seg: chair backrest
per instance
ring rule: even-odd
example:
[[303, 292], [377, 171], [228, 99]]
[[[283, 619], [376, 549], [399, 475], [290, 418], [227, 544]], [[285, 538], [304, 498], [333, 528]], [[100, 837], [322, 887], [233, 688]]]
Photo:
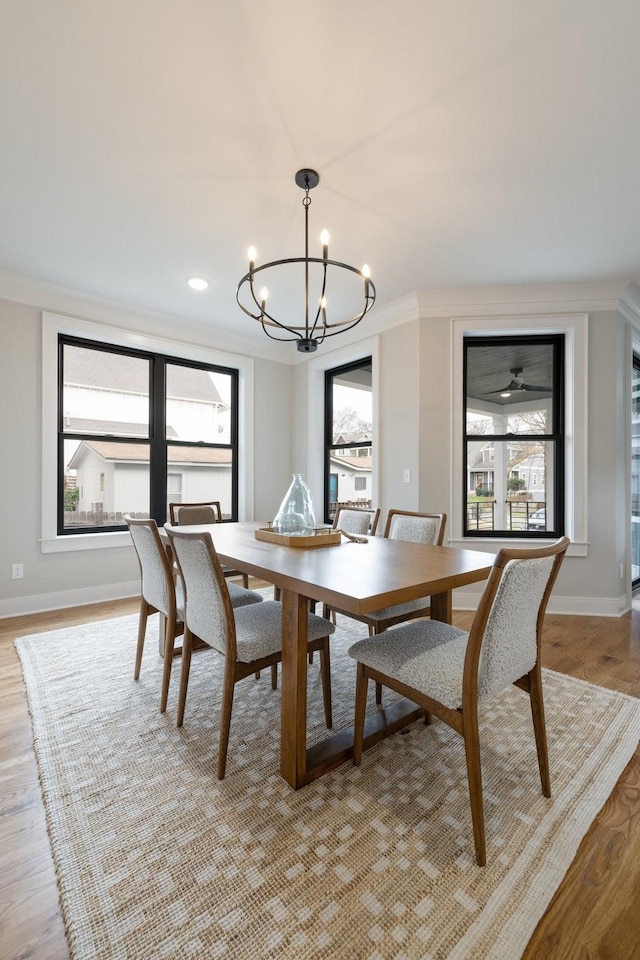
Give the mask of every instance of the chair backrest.
[[175, 502], [169, 504], [170, 520], [171, 525], [179, 525], [183, 526], [218, 522], [222, 522], [222, 515], [221, 506], [219, 501], [208, 501], [210, 502], [190, 503], [179, 503]]
[[380, 509], [372, 510], [364, 508], [355, 508], [338, 506], [334, 517], [333, 524], [334, 529], [341, 529], [348, 533], [358, 535], [367, 535], [375, 536], [380, 513]]
[[465, 680], [477, 677], [478, 697], [492, 695], [523, 677], [532, 670], [539, 658], [543, 619], [549, 598], [570, 541], [565, 536], [547, 547], [517, 548], [504, 548], [498, 552], [471, 626], [465, 662]]
[[161, 539], [156, 522], [152, 519], [135, 519], [127, 515], [123, 517], [129, 528], [140, 566], [141, 576], [141, 589], [142, 597], [157, 610], [167, 616], [175, 616], [176, 595], [171, 562]]
[[433, 544], [441, 546], [443, 542], [447, 516], [443, 513], [423, 513], [390, 509], [388, 515], [384, 535], [387, 538], [411, 542]]
[[186, 625], [193, 634], [226, 656], [236, 658], [235, 622], [227, 584], [210, 534], [187, 531], [167, 524], [165, 528], [171, 542], [185, 589]]

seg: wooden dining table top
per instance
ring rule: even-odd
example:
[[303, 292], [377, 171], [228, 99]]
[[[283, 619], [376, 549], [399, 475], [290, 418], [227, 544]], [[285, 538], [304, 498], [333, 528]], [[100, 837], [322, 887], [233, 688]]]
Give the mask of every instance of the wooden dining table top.
[[380, 537], [369, 537], [364, 544], [345, 540], [341, 544], [309, 548], [283, 546], [255, 538], [255, 530], [267, 524], [254, 521], [190, 525], [189, 529], [194, 532], [209, 531], [221, 562], [288, 590], [351, 613], [364, 614], [379, 608], [446, 591], [487, 578], [495, 555], [459, 548], [412, 543]]

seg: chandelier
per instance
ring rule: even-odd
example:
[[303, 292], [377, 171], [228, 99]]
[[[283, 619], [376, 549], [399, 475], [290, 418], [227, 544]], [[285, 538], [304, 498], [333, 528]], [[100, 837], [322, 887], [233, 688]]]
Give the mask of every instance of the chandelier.
[[[309, 207], [311, 203], [309, 192], [319, 184], [319, 174], [312, 169], [304, 168], [295, 173], [295, 182], [304, 192], [303, 204], [305, 221], [305, 251], [303, 257], [276, 260], [256, 266], [256, 251], [254, 247], [249, 247], [249, 270], [239, 282], [236, 291], [237, 303], [246, 314], [261, 324], [266, 335], [275, 340], [286, 341], [297, 340], [297, 350], [306, 353], [314, 352], [325, 339], [353, 328], [359, 323], [375, 303], [376, 291], [367, 264], [360, 269], [345, 263], [330, 259], [328, 255], [329, 236], [326, 230], [321, 232], [322, 257], [309, 257]], [[268, 290], [264, 285], [257, 295], [255, 285], [258, 274], [291, 264], [300, 264], [304, 266], [304, 325], [288, 324], [278, 320], [267, 308]], [[351, 272], [361, 279], [362, 285], [362, 302], [357, 311], [342, 319], [329, 321], [327, 302], [327, 276], [329, 267]], [[317, 299], [310, 305], [310, 286], [315, 280]]]

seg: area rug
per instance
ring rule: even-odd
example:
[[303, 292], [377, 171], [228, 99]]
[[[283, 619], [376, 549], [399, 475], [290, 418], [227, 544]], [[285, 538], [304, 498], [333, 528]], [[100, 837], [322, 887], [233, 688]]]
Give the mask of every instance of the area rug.
[[[269, 675], [244, 680], [236, 689], [226, 780], [216, 780], [217, 730], [221, 689], [221, 658], [209, 649], [194, 655], [184, 727], [174, 726], [180, 662], [175, 662], [167, 713], [159, 715], [160, 667], [152, 619], [139, 682], [132, 680], [137, 621], [133, 616], [17, 639], [26, 684], [36, 751], [69, 946], [72, 958], [180, 958], [394, 960], [517, 960], [569, 866], [582, 839], [635, 750], [640, 734], [640, 701], [547, 670], [544, 675], [553, 799], [541, 795], [528, 698], [514, 687], [484, 711], [481, 730], [488, 866], [476, 867], [462, 743], [444, 724], [417, 724], [366, 752], [360, 769], [349, 763], [294, 793], [279, 776], [279, 691], [272, 691]], [[355, 678], [346, 647], [363, 634], [361, 625], [340, 617], [331, 652], [335, 728], [352, 723]], [[325, 736], [317, 659], [309, 668], [309, 738]]]

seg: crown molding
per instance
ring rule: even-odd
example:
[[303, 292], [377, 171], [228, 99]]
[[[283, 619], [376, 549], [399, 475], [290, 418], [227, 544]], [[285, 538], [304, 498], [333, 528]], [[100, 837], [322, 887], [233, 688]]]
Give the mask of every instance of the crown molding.
[[635, 327], [640, 328], [640, 288], [634, 283], [630, 283], [626, 288], [620, 301], [619, 308], [621, 315], [628, 321], [632, 323]]
[[497, 316], [536, 313], [547, 313], [614, 311], [618, 309], [622, 297], [627, 287], [627, 282], [603, 282], [595, 283], [463, 288], [421, 291], [417, 295], [421, 318], [439, 317], [451, 314], [463, 318], [483, 313]]

